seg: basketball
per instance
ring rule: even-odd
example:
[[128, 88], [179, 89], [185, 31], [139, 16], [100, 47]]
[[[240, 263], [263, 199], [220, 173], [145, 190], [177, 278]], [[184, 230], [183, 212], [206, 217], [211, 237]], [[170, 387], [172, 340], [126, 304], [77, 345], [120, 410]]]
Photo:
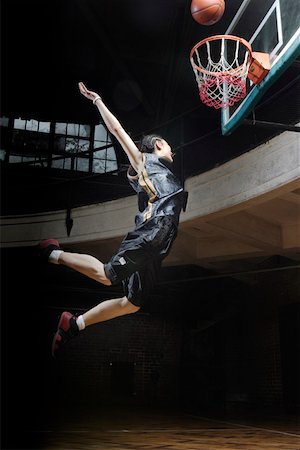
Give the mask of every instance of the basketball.
[[193, 0], [191, 4], [191, 12], [192, 16], [197, 23], [208, 26], [212, 25], [219, 21], [223, 15], [225, 8], [225, 4], [224, 0]]

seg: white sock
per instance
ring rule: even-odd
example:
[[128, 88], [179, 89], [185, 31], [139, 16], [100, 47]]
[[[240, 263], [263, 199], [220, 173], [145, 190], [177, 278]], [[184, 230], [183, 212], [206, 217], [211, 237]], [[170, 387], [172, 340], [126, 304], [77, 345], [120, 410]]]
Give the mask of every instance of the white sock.
[[48, 260], [51, 263], [55, 264], [59, 264], [58, 260], [60, 256], [63, 251], [61, 250], [53, 250], [50, 254]]
[[78, 317], [76, 321], [78, 327], [80, 331], [85, 329], [85, 323], [82, 315], [78, 316]]

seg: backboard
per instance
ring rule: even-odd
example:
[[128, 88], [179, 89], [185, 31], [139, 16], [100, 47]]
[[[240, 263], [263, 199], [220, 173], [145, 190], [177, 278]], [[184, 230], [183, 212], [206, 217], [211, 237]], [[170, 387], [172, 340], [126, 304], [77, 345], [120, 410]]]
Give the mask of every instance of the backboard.
[[222, 108], [222, 135], [228, 135], [246, 118], [262, 96], [280, 76], [284, 76], [284, 72], [300, 53], [300, 5], [299, 0], [244, 0], [228, 28], [224, 34], [228, 34], [238, 36], [247, 40], [251, 44], [253, 52], [262, 52], [270, 54], [271, 69], [267, 76], [260, 84], [256, 85], [247, 80], [246, 97], [241, 101], [231, 107]]

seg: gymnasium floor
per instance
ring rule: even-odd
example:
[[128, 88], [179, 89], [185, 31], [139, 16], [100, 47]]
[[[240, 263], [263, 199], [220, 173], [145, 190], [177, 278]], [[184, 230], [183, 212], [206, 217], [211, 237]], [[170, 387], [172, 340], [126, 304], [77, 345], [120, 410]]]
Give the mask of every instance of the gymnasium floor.
[[193, 415], [177, 413], [172, 411], [161, 411], [122, 409], [118, 409], [96, 415], [92, 410], [81, 418], [67, 415], [63, 419], [59, 419], [56, 423], [38, 430], [31, 430], [31, 438], [40, 444], [38, 448], [49, 450], [70, 450], [77, 449], [94, 450], [157, 449], [196, 450], [235, 449], [260, 450], [300, 450], [300, 422], [295, 418], [267, 418], [229, 419], [223, 420], [200, 417]]

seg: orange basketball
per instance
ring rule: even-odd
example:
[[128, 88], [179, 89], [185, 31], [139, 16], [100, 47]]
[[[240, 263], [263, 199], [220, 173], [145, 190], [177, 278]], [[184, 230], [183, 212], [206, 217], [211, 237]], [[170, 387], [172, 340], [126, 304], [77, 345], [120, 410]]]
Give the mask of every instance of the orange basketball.
[[225, 8], [225, 4], [224, 0], [193, 0], [191, 4], [191, 10], [192, 16], [196, 22], [202, 25], [206, 25], [207, 26], [212, 25], [219, 21], [223, 15]]

